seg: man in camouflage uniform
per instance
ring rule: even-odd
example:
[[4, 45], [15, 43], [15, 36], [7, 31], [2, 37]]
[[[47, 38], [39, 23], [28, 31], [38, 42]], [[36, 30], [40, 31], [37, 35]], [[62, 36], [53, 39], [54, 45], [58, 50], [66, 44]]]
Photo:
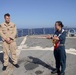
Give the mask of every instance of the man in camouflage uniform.
[[3, 49], [4, 57], [4, 61], [3, 70], [7, 70], [5, 69], [7, 68], [9, 59], [8, 52], [10, 50], [12, 58], [13, 64], [16, 68], [19, 68], [19, 65], [17, 63], [16, 48], [16, 44], [15, 39], [17, 32], [16, 27], [14, 23], [10, 22], [10, 13], [9, 15], [8, 13], [4, 15], [5, 22], [1, 24], [0, 28], [1, 32], [2, 35], [3, 33], [2, 42]]

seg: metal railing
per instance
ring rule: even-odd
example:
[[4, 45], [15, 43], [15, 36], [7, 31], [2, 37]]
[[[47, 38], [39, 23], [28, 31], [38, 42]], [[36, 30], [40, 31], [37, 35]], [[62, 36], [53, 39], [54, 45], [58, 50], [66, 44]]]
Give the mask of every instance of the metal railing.
[[36, 28], [34, 29], [17, 29], [17, 36], [19, 37], [29, 35], [35, 35], [48, 34], [53, 34], [55, 30], [53, 29], [55, 28]]
[[[17, 37], [20, 37], [28, 35], [39, 35], [44, 34], [42, 35], [48, 34], [52, 34], [56, 31], [55, 30], [54, 28], [36, 28], [32, 29], [17, 29], [18, 34], [17, 32]], [[76, 32], [76, 28], [66, 28], [68, 29], [64, 28], [66, 30], [67, 34], [68, 37], [68, 34], [72, 34], [76, 35], [75, 30]], [[69, 31], [72, 30], [74, 31], [74, 33]]]

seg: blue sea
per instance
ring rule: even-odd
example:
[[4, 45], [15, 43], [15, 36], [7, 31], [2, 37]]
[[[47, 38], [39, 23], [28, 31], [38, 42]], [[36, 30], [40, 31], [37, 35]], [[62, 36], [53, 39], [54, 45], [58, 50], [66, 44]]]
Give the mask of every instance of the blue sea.
[[[52, 34], [56, 31], [55, 30], [54, 28], [35, 28], [31, 29], [17, 29], [18, 33], [17, 36], [19, 37], [29, 35], [35, 35], [48, 34]], [[76, 32], [76, 28], [64, 28], [65, 30], [70, 31], [68, 30], [73, 30], [74, 29]]]
[[54, 28], [35, 28], [33, 29], [18, 29], [18, 35], [17, 36], [19, 37], [29, 35], [35, 35], [48, 34], [53, 34], [54, 32]]

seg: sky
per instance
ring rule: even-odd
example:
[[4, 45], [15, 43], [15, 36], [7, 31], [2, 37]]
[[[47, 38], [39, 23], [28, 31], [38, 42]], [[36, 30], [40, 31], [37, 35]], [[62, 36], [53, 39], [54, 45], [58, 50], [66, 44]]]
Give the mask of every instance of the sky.
[[58, 21], [62, 21], [65, 27], [76, 27], [76, 0], [0, 0], [0, 23], [4, 22], [4, 14], [6, 13], [10, 13], [11, 17], [11, 21], [15, 23], [18, 29], [19, 28], [40, 28], [45, 27], [43, 28], [48, 27], [54, 27], [55, 22]]

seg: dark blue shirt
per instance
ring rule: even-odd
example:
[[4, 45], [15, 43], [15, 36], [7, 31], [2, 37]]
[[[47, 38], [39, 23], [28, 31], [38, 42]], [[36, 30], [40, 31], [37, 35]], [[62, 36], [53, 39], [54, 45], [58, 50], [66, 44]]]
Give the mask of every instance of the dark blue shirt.
[[66, 31], [62, 32], [62, 28], [60, 31], [56, 31], [54, 35], [57, 35], [57, 37], [60, 33], [61, 35], [59, 37], [60, 43], [61, 44], [65, 44], [66, 36]]

